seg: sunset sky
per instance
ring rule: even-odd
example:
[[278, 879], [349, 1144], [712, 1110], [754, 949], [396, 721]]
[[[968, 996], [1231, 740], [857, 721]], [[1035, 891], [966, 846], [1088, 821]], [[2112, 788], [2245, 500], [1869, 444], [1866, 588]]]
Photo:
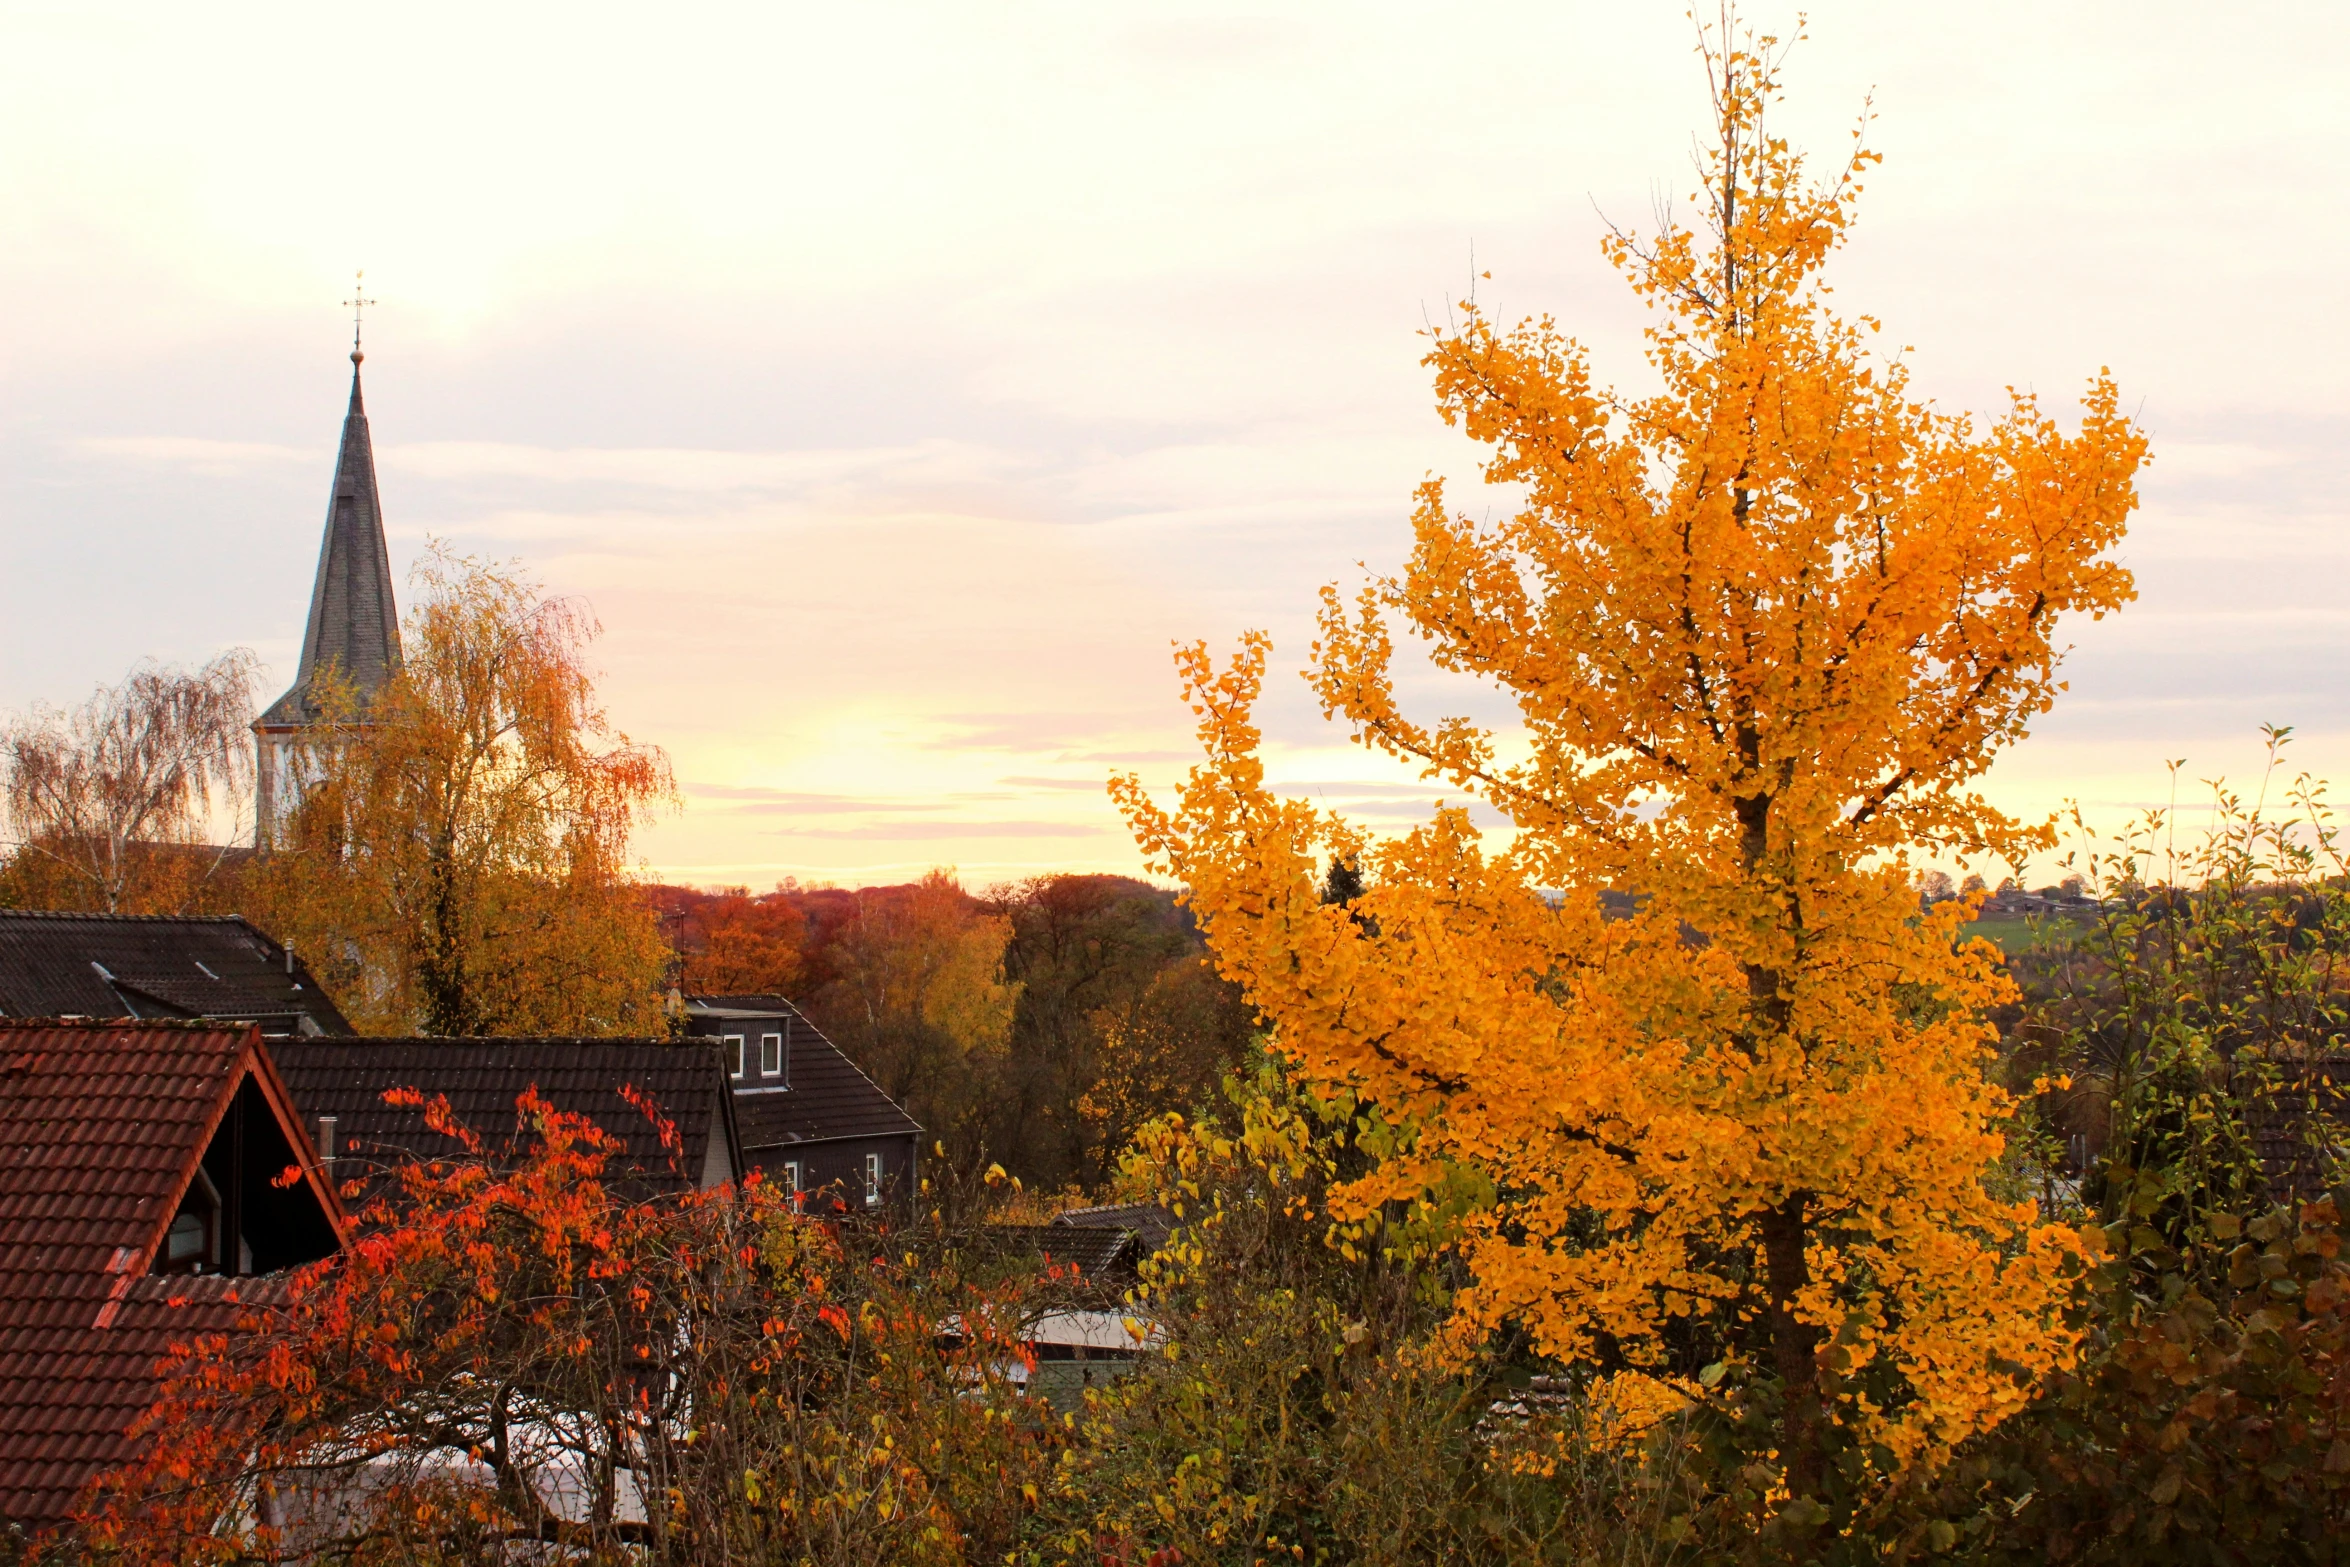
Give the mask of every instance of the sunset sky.
[[[640, 840], [654, 873], [696, 883], [897, 880], [945, 864], [980, 884], [1051, 868], [1135, 870], [1140, 861], [1101, 791], [1114, 767], [1171, 784], [1191, 752], [1168, 643], [1269, 627], [1283, 669], [1303, 664], [1315, 589], [1400, 559], [1412, 486], [1429, 470], [1468, 480], [1476, 452], [1434, 416], [1418, 335], [1470, 287], [1505, 315], [1551, 312], [1624, 384], [1643, 386], [1638, 308], [1598, 253], [1604, 219], [1635, 223], [1688, 189], [1705, 92], [1681, 1], [1212, 10], [1182, 5], [133, 6], [0, 4], [0, 708], [76, 701], [144, 656], [187, 662], [245, 644], [291, 679], [347, 386], [351, 271], [367, 269], [367, 393], [395, 568], [437, 536], [461, 551], [522, 559], [549, 588], [593, 605], [614, 721], [671, 753], [685, 805]], [[2111, 364], [2158, 453], [2126, 551], [2142, 595], [2117, 621], [2075, 627], [2070, 693], [1992, 779], [1996, 799], [2036, 813], [2074, 796], [2106, 824], [2164, 796], [2164, 760], [2247, 776], [2262, 721], [2296, 725], [2299, 762], [2350, 781], [2350, 531], [2338, 466], [2350, 428], [2350, 207], [2336, 5], [2008, 4], [1932, 7], [1811, 0], [1782, 128], [1832, 159], [1873, 89], [1880, 168], [1835, 279], [1847, 308], [1882, 316], [1924, 391], [1949, 408], [1989, 409], [2012, 383], [2068, 414], [2085, 377]], [[1268, 714], [1275, 779], [1371, 821], [1417, 820], [1441, 791], [1346, 745], [1285, 673]], [[1491, 698], [1428, 682], [1425, 709], [1491, 711]]]

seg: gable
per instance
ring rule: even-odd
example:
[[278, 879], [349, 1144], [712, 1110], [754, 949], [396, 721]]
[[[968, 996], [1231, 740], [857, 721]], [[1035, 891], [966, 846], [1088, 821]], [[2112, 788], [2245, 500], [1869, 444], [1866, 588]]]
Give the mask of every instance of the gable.
[[[38, 1523], [59, 1519], [82, 1483], [121, 1457], [124, 1428], [153, 1395], [155, 1361], [175, 1338], [228, 1329], [267, 1281], [222, 1276], [159, 1278], [152, 1273], [183, 1200], [206, 1186], [235, 1200], [234, 1223], [250, 1241], [254, 1266], [284, 1266], [329, 1253], [341, 1243], [342, 1219], [253, 1030], [153, 1024], [35, 1025], [0, 1023], [0, 1517]], [[286, 1187], [270, 1184], [288, 1162], [302, 1173]]]
[[[316, 1170], [315, 1160], [271, 1099], [257, 1074], [247, 1071], [222, 1111], [200, 1157], [175, 1195], [170, 1220], [146, 1257], [144, 1271], [247, 1276], [279, 1272], [330, 1255], [340, 1244], [335, 1201], [315, 1175], [287, 1184], [280, 1179], [289, 1166]], [[201, 1246], [184, 1250], [175, 1247], [183, 1215], [204, 1220]]]
[[731, 1095], [720, 1087], [711, 1096], [710, 1121], [699, 1185], [706, 1190], [738, 1181], [741, 1177], [739, 1154], [730, 1113]]

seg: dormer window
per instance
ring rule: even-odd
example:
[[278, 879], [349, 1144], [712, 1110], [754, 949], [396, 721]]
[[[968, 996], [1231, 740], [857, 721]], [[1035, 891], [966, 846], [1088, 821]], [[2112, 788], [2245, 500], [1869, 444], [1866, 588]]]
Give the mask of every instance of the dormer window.
[[779, 1033], [766, 1033], [761, 1036], [760, 1055], [760, 1068], [762, 1077], [780, 1077], [783, 1071], [783, 1036]]
[[157, 1264], [157, 1271], [176, 1274], [218, 1272], [220, 1259], [221, 1198], [207, 1174], [199, 1167], [169, 1228]]
[[729, 1066], [729, 1076], [738, 1082], [745, 1078], [745, 1036], [738, 1034], [723, 1035], [724, 1054]]

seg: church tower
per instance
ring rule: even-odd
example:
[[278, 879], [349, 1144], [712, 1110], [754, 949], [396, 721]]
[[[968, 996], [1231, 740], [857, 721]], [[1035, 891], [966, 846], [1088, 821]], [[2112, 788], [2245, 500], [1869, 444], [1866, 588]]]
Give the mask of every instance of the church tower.
[[359, 371], [363, 359], [355, 328], [352, 385], [296, 679], [290, 689], [267, 708], [253, 726], [257, 747], [257, 846], [266, 850], [278, 820], [299, 800], [301, 756], [307, 731], [324, 717], [313, 691], [320, 676], [332, 669], [363, 705], [401, 665], [401, 643]]

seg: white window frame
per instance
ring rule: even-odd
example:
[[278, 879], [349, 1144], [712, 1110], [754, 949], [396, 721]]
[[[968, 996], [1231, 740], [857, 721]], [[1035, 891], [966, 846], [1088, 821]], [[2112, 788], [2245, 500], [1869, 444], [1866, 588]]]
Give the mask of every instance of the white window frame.
[[882, 1154], [869, 1152], [865, 1157], [865, 1202], [867, 1207], [874, 1207], [880, 1204], [883, 1169]]
[[199, 1165], [171, 1228], [177, 1228], [180, 1218], [193, 1217], [200, 1221], [199, 1249], [191, 1255], [172, 1257], [170, 1247], [170, 1229], [156, 1259], [158, 1272], [203, 1274], [208, 1271], [220, 1271], [223, 1252], [222, 1236], [226, 1207], [210, 1177]]
[[804, 1194], [801, 1162], [796, 1159], [784, 1162], [783, 1171], [787, 1194], [794, 1212], [802, 1210]]
[[760, 1072], [762, 1077], [777, 1077], [783, 1073], [783, 1034], [777, 1033], [762, 1033], [760, 1043]]
[[731, 1053], [730, 1079], [741, 1082], [745, 1076], [745, 1036], [738, 1034], [722, 1035], [723, 1043]]

